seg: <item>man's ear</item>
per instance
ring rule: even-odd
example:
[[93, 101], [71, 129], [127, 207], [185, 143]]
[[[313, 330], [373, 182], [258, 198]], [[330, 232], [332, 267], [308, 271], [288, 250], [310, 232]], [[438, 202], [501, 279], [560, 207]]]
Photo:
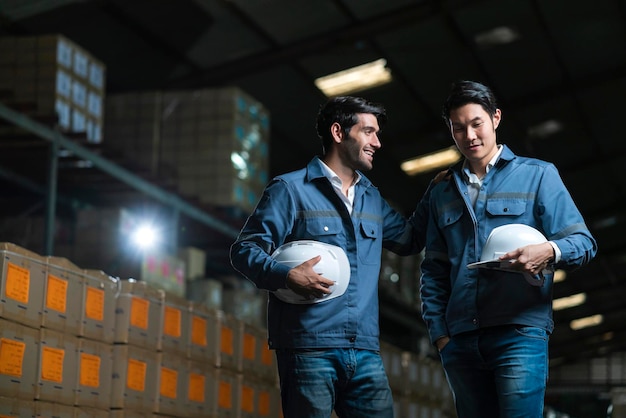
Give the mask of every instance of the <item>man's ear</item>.
[[330, 130], [332, 136], [335, 143], [339, 143], [343, 140], [344, 136], [344, 132], [340, 124], [336, 122], [331, 125]]
[[501, 111], [500, 109], [496, 109], [495, 113], [494, 114], [493, 119], [494, 131], [498, 127], [501, 121], [502, 116]]

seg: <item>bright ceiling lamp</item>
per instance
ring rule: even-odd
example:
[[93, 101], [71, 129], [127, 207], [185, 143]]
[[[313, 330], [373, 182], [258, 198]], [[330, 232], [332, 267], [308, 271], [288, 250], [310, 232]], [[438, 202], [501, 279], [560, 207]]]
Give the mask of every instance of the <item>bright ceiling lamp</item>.
[[556, 299], [553, 300], [553, 310], [558, 311], [556, 310], [561, 310], [581, 305], [586, 301], [586, 293], [579, 293], [572, 295]]
[[132, 235], [132, 241], [138, 248], [143, 249], [148, 249], [153, 247], [160, 241], [160, 237], [158, 232], [156, 228], [151, 225], [147, 224], [142, 224], [137, 227], [134, 231]]
[[563, 269], [559, 269], [554, 272], [553, 281], [553, 283], [558, 283], [563, 281], [566, 279], [567, 275], [566, 271], [562, 270]]
[[570, 328], [573, 330], [578, 330], [589, 327], [593, 326], [597, 326], [603, 322], [603, 316], [599, 314], [577, 319], [570, 322]]
[[315, 85], [328, 97], [354, 93], [385, 84], [391, 82], [392, 78], [390, 70], [386, 66], [386, 59], [378, 59], [378, 60], [334, 73], [323, 77], [315, 79]]
[[415, 175], [447, 167], [455, 163], [460, 160], [461, 155], [456, 146], [451, 146], [451, 147], [404, 161], [401, 165], [401, 169], [408, 175]]

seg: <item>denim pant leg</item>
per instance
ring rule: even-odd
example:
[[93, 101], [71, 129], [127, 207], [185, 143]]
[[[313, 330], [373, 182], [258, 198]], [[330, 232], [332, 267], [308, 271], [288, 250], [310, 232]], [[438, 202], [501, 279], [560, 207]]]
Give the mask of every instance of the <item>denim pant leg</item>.
[[455, 403], [458, 418], [499, 418], [499, 411], [493, 374], [485, 365], [479, 349], [479, 335], [476, 331], [452, 337], [440, 353], [442, 363]]
[[374, 351], [349, 349], [322, 349], [318, 350], [277, 350], [277, 356], [284, 418], [330, 418], [333, 407], [340, 418], [393, 418], [393, 400], [380, 355]]
[[442, 364], [455, 399], [458, 418], [541, 418], [543, 414], [543, 407], [548, 368], [548, 338], [545, 330], [532, 327], [505, 326], [488, 329], [453, 337], [441, 353]]
[[277, 350], [276, 352], [279, 375], [283, 414], [284, 418], [330, 418], [335, 401], [335, 391], [334, 387], [338, 379], [339, 357], [340, 353], [335, 349], [321, 349], [317, 350]]
[[535, 327], [514, 326], [504, 328], [502, 333], [493, 336], [489, 334], [485, 335], [488, 356], [494, 359], [492, 366], [495, 372], [495, 379], [499, 400], [501, 416], [509, 418], [543, 418], [544, 397], [548, 376], [548, 333], [543, 329]]
[[394, 418], [393, 398], [382, 359], [379, 352], [367, 350], [345, 350], [345, 364], [348, 365], [347, 371], [353, 374], [339, 381], [337, 387], [337, 398], [335, 410], [339, 418]]

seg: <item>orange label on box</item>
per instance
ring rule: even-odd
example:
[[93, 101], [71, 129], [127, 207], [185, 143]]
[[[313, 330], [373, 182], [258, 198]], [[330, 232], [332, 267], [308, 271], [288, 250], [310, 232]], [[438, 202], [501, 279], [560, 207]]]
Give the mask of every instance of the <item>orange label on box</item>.
[[166, 306], [164, 310], [164, 328], [163, 330], [164, 334], [172, 337], [179, 338], [181, 335], [181, 310], [172, 307]]
[[252, 413], [254, 412], [254, 389], [248, 386], [243, 386], [242, 389], [241, 410], [245, 412]]
[[221, 352], [229, 355], [233, 355], [234, 351], [233, 344], [233, 332], [230, 328], [223, 326], [221, 329]]
[[132, 297], [131, 302], [130, 325], [143, 329], [148, 329], [148, 318], [149, 308], [150, 302], [145, 299], [137, 297]]
[[87, 318], [98, 321], [103, 321], [104, 317], [104, 296], [105, 298], [104, 290], [91, 287], [87, 287], [86, 291], [85, 310], [85, 314]]
[[83, 386], [87, 386], [97, 388], [100, 386], [99, 381], [101, 358], [99, 356], [85, 353], [81, 353], [80, 360], [80, 376], [79, 383]]
[[29, 297], [30, 271], [26, 269], [9, 262], [7, 266], [6, 288], [5, 292], [7, 297], [23, 303], [28, 303]]
[[160, 395], [173, 399], [177, 399], [177, 380], [178, 376], [177, 371], [169, 368], [161, 367]]
[[63, 366], [65, 350], [51, 347], [43, 347], [41, 357], [41, 379], [44, 380], [62, 383], [63, 379]]
[[273, 357], [274, 355], [272, 351], [265, 345], [262, 348], [261, 360], [263, 364], [267, 366], [271, 366], [273, 363]]
[[127, 382], [127, 387], [130, 389], [141, 392], [145, 391], [145, 379], [146, 377], [147, 363], [132, 359], [128, 359]]
[[266, 391], [261, 391], [259, 394], [259, 399], [258, 412], [260, 416], [269, 416], [270, 414], [270, 394]]
[[188, 400], [200, 403], [204, 403], [205, 399], [205, 376], [200, 374], [190, 373], [189, 377]]
[[223, 409], [232, 409], [232, 397], [231, 390], [232, 390], [230, 382], [220, 381], [219, 386], [218, 406]]
[[207, 328], [207, 321], [203, 318], [193, 315], [192, 318], [192, 329], [191, 342], [196, 345], [204, 347], [207, 346], [207, 334], [206, 336]]
[[49, 273], [47, 281], [46, 302], [46, 307], [62, 313], [66, 312], [68, 282], [65, 280], [50, 274]]
[[26, 344], [22, 342], [4, 338], [0, 338], [0, 374], [8, 375], [18, 377], [22, 377], [22, 367]]
[[252, 334], [245, 333], [243, 337], [243, 358], [250, 360], [254, 360], [256, 357], [256, 339]]

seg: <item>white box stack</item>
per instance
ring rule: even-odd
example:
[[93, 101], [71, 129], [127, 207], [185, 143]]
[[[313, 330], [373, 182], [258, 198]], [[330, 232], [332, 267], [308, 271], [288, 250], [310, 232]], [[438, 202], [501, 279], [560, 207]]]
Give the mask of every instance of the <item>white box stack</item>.
[[84, 134], [89, 142], [97, 143], [101, 142], [104, 117], [105, 77], [106, 68], [103, 63], [86, 50], [65, 36], [57, 34], [38, 36], [8, 37], [0, 37], [0, 89], [11, 92], [11, 100], [22, 109], [26, 108], [28, 116], [49, 118], [56, 114], [58, 126], [63, 132]]
[[253, 208], [268, 180], [269, 156], [269, 113], [263, 105], [235, 86], [224, 88], [189, 91], [158, 91], [118, 94], [107, 96], [106, 141], [108, 145], [129, 156], [156, 175], [172, 174], [180, 193], [198, 199], [202, 202], [224, 207], [235, 207], [248, 212]]

